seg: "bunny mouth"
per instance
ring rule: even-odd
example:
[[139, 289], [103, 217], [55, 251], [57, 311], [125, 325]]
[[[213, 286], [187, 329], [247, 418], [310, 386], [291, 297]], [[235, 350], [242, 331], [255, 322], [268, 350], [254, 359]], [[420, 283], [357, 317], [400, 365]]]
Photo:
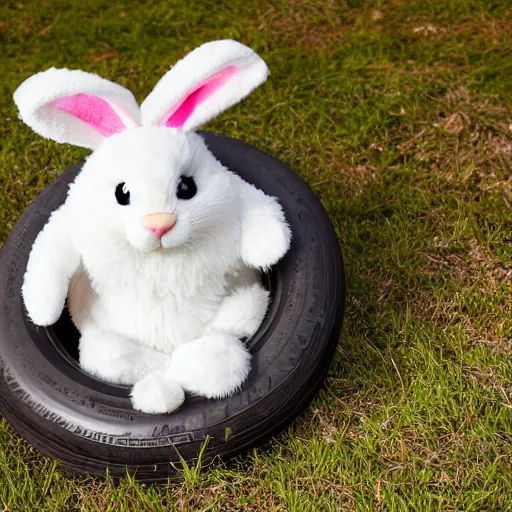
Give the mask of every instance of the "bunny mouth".
[[177, 221], [173, 227], [166, 233], [162, 237], [158, 239], [158, 246], [156, 250], [163, 252], [176, 248], [189, 241], [189, 237], [190, 233], [185, 224]]

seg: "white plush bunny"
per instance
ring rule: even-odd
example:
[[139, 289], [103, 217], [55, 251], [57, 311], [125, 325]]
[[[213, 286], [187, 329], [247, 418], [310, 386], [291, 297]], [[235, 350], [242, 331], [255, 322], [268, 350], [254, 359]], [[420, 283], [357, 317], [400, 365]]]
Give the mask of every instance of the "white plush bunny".
[[23, 121], [43, 137], [94, 149], [70, 189], [65, 203], [53, 213], [32, 247], [22, 290], [25, 307], [34, 324], [46, 326], [57, 322], [67, 297], [71, 316], [81, 335], [79, 346], [81, 367], [104, 381], [134, 385], [131, 394], [134, 408], [149, 413], [171, 412], [182, 404], [185, 390], [210, 398], [227, 396], [237, 390], [250, 372], [250, 355], [240, 339], [256, 333], [268, 306], [268, 293], [262, 286], [256, 269], [265, 269], [276, 263], [289, 249], [291, 234], [278, 201], [253, 187], [220, 164], [193, 130], [245, 97], [269, 76], [264, 61], [248, 47], [231, 40], [209, 42], [194, 50], [167, 72], [139, 108], [132, 94], [121, 86], [86, 72], [52, 68], [27, 79], [13, 95]]

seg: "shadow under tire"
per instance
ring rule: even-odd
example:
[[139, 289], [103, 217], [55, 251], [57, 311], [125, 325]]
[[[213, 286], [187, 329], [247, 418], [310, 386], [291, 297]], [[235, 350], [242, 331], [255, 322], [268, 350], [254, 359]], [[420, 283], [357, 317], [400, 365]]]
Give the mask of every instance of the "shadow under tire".
[[28, 318], [21, 296], [23, 278], [33, 242], [53, 211], [65, 201], [69, 185], [81, 170], [81, 164], [74, 165], [46, 188], [28, 207], [15, 226], [0, 253], [0, 411], [17, 432], [42, 453], [61, 460], [65, 467], [80, 473], [105, 474], [106, 470], [114, 477], [124, 477], [127, 469], [141, 481], [162, 481], [177, 474], [173, 466], [180, 463], [180, 456], [189, 464], [194, 464], [204, 441], [208, 438], [203, 460], [209, 461], [216, 457], [228, 459], [264, 442], [287, 426], [306, 408], [322, 384], [338, 343], [344, 313], [345, 297], [344, 266], [337, 238], [324, 208], [305, 182], [280, 161], [241, 141], [207, 132], [200, 132], [211, 151], [225, 166], [269, 195], [278, 197], [292, 230], [292, 245], [286, 256], [271, 271], [265, 280], [271, 291], [271, 304], [261, 327], [247, 342], [252, 355], [252, 369], [239, 394], [218, 401], [189, 396], [180, 410], [168, 415], [149, 415], [132, 410], [128, 387], [104, 383], [81, 371], [76, 359], [78, 334], [65, 310], [57, 323], [49, 328], [36, 327]]

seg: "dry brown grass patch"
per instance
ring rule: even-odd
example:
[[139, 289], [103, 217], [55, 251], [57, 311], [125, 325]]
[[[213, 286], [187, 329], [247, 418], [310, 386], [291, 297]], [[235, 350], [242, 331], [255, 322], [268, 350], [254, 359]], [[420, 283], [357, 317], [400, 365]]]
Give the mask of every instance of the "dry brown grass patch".
[[485, 279], [491, 290], [496, 288], [499, 280], [512, 278], [512, 265], [491, 254], [489, 250], [484, 247], [474, 238], [469, 239], [464, 247], [457, 250], [449, 250], [450, 241], [439, 237], [433, 237], [434, 247], [438, 250], [434, 253], [422, 253], [426, 260], [423, 270], [428, 274], [432, 274], [441, 270], [451, 272], [456, 280], [462, 284], [470, 279], [474, 279], [479, 277]]
[[430, 168], [442, 181], [456, 186], [469, 180], [475, 183], [482, 192], [492, 192], [498, 189], [508, 196], [512, 196], [512, 118], [507, 109], [493, 104], [490, 100], [473, 99], [465, 86], [450, 91], [434, 106], [433, 115], [428, 112], [429, 118], [418, 120], [416, 133], [397, 146], [401, 154], [410, 157], [419, 162], [427, 162]]
[[334, 190], [338, 191], [341, 195], [349, 197], [355, 197], [363, 193], [370, 182], [378, 181], [380, 174], [379, 169], [371, 162], [370, 158], [360, 152], [356, 157], [345, 149], [329, 145], [322, 148], [316, 148], [302, 149], [302, 153], [307, 156], [310, 169], [315, 178], [311, 178], [311, 187], [316, 191], [320, 191], [326, 186], [331, 192]]
[[509, 409], [512, 409], [512, 387], [510, 383], [504, 382], [501, 378], [497, 376], [493, 368], [489, 367], [484, 369], [476, 366], [466, 366], [464, 369], [464, 376], [475, 383], [487, 392], [490, 396], [489, 398], [497, 401], [500, 405]]
[[322, 4], [315, 2], [301, 2], [297, 0], [293, 0], [280, 7], [272, 6], [256, 20], [257, 30], [266, 30], [277, 37], [284, 43], [305, 48], [326, 49], [344, 42], [344, 33], [347, 27], [341, 7], [335, 1], [328, 1]]
[[500, 18], [493, 18], [470, 21], [459, 24], [454, 28], [455, 34], [459, 34], [465, 36], [480, 36], [487, 40], [490, 44], [494, 46], [510, 42], [510, 37], [512, 33], [512, 9], [510, 9]]

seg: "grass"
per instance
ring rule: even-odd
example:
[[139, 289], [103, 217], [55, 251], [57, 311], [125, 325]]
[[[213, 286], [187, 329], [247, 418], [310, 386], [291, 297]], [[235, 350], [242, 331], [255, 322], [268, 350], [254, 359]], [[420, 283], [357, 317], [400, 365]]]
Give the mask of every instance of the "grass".
[[0, 7], [0, 190], [0, 240], [4, 240], [27, 204], [64, 168], [85, 156], [85, 151], [43, 140], [17, 120], [11, 93], [27, 76], [51, 66], [67, 66], [95, 72], [129, 87], [141, 101], [170, 64], [203, 41], [231, 37], [250, 45], [264, 57], [272, 71], [271, 80], [244, 102], [208, 125], [207, 129], [243, 139], [288, 162], [314, 189], [330, 214], [345, 255], [348, 277], [348, 307], [342, 340], [324, 389], [302, 417], [271, 443], [227, 465], [185, 471], [182, 483], [156, 487], [140, 485], [128, 477], [116, 486], [109, 480], [70, 476], [19, 439], [5, 422], [0, 423], [0, 501], [8, 511], [161, 511], [165, 510], [374, 511], [503, 511], [512, 509], [512, 188], [512, 9], [508, 0], [386, 0], [230, 1], [176, 2], [7, 0]]

